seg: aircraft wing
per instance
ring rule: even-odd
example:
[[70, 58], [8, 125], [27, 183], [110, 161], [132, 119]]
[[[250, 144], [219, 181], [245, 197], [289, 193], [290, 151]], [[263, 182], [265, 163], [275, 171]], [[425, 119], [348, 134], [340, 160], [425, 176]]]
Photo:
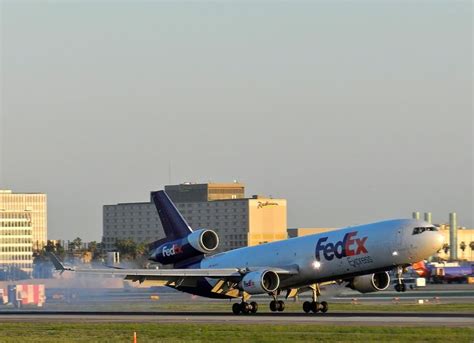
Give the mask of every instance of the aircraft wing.
[[204, 277], [228, 280], [239, 280], [247, 273], [254, 270], [262, 269], [271, 270], [282, 275], [294, 274], [298, 271], [292, 267], [288, 268], [262, 268], [260, 267], [252, 270], [246, 269], [230, 268], [208, 269], [113, 269], [109, 268], [103, 269], [81, 269], [65, 266], [54, 254], [50, 254], [51, 260], [57, 270], [62, 272], [67, 271], [72, 271], [77, 273], [86, 274], [121, 276], [128, 280], [138, 281], [153, 280], [174, 281], [181, 278], [193, 278]]

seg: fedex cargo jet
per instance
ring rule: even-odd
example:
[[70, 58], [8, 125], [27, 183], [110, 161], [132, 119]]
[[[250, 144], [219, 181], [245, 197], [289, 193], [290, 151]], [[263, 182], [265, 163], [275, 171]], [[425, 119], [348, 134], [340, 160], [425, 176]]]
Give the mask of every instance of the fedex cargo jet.
[[312, 301], [303, 302], [304, 313], [328, 312], [328, 305], [326, 301], [318, 302], [321, 285], [336, 283], [347, 286], [362, 293], [381, 291], [391, 285], [388, 271], [395, 270], [397, 278], [395, 287], [397, 291], [406, 291], [402, 276], [404, 268], [429, 257], [442, 248], [444, 239], [436, 227], [426, 222], [408, 219], [389, 220], [370, 224], [350, 227], [331, 232], [283, 240], [256, 246], [246, 247], [209, 256], [218, 246], [220, 240], [214, 231], [207, 229], [192, 230], [164, 191], [152, 192], [152, 197], [167, 237], [152, 244], [151, 260], [166, 265], [171, 265], [173, 269], [77, 269], [65, 267], [56, 257], [52, 256], [53, 262], [58, 270], [68, 270], [80, 273], [95, 273], [117, 275], [133, 281], [162, 281], [168, 286], [180, 291], [211, 298], [240, 298], [242, 302], [233, 304], [232, 310], [234, 314], [258, 312], [258, 303], [247, 301], [252, 295], [267, 294], [272, 297], [270, 304], [271, 311], [283, 311], [286, 303], [278, 297], [286, 294], [286, 299], [308, 291], [312, 291]]

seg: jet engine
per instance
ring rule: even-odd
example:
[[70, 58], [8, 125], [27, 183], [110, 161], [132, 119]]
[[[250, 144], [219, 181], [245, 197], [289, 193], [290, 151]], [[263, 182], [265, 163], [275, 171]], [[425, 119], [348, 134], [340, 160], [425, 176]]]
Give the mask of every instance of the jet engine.
[[386, 272], [382, 272], [354, 277], [349, 286], [349, 287], [362, 293], [367, 293], [385, 290], [389, 287], [390, 283], [390, 275]]
[[193, 231], [187, 238], [190, 245], [195, 249], [203, 253], [209, 253], [213, 251], [218, 247], [219, 241], [218, 235], [214, 231], [205, 229], [200, 229], [202, 230]]
[[256, 271], [246, 274], [239, 285], [241, 289], [250, 294], [256, 294], [271, 293], [277, 290], [280, 284], [280, 279], [277, 273], [268, 270], [266, 271]]
[[201, 229], [192, 232], [187, 237], [164, 243], [154, 250], [150, 259], [165, 265], [168, 264], [175, 264], [189, 259], [195, 257], [209, 253], [215, 250], [219, 244], [219, 240], [218, 236], [214, 231], [206, 229]]

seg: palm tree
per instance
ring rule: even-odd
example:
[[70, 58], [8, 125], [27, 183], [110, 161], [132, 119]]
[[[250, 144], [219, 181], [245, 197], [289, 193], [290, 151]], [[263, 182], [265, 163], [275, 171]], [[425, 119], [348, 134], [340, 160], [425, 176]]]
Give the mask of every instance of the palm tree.
[[467, 246], [465, 242], [463, 240], [460, 244], [460, 248], [462, 251], [462, 255], [464, 259], [464, 253]]

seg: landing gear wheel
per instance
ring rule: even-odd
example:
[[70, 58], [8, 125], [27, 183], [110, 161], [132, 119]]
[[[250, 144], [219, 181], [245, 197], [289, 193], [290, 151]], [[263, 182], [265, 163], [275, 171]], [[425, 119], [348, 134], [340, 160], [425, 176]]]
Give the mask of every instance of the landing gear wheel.
[[243, 314], [249, 314], [251, 310], [251, 306], [246, 302], [242, 302], [244, 303], [241, 303], [241, 310]]
[[326, 313], [328, 310], [328, 303], [326, 301], [322, 301], [320, 305], [320, 310], [322, 313]]
[[255, 313], [258, 311], [258, 304], [255, 302], [251, 302], [250, 305], [251, 309], [250, 312], [254, 314]]
[[278, 302], [274, 300], [271, 301], [269, 306], [271, 311], [274, 312], [278, 311], [278, 306], [279, 308]]
[[278, 303], [278, 311], [280, 312], [284, 311], [285, 307], [285, 305], [284, 301], [280, 300], [276, 303]]
[[311, 312], [312, 307], [311, 306], [311, 302], [307, 301], [306, 300], [303, 304], [303, 310], [306, 314], [307, 313]]
[[241, 311], [241, 304], [237, 303], [234, 303], [232, 306], [232, 311], [235, 315], [239, 315]]
[[320, 307], [320, 306], [319, 302], [315, 301], [317, 302], [311, 302], [311, 310], [313, 313], [317, 313], [319, 311]]
[[399, 284], [396, 284], [395, 286], [395, 290], [398, 292], [406, 292], [406, 285], [403, 283]]

